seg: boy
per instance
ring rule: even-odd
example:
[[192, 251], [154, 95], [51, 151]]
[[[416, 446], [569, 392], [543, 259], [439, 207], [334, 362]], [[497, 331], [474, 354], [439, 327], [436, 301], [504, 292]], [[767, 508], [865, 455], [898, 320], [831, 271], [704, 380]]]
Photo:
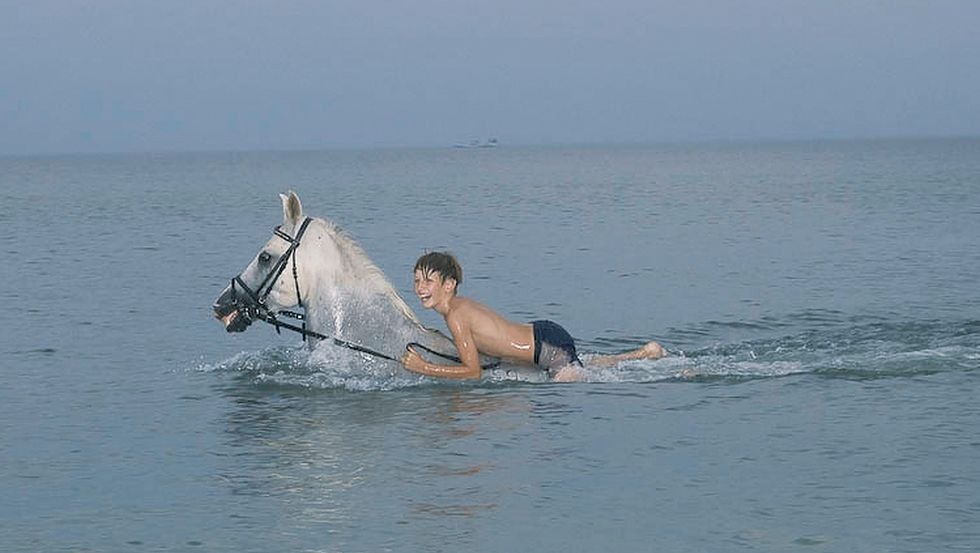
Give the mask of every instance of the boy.
[[[462, 269], [451, 253], [433, 252], [421, 256], [416, 263], [414, 273], [414, 289], [424, 308], [432, 308], [444, 317], [459, 353], [461, 365], [441, 365], [427, 362], [410, 348], [401, 361], [407, 369], [428, 376], [455, 378], [481, 378], [479, 354], [502, 358], [522, 364], [537, 366], [547, 371], [556, 382], [584, 379], [583, 366], [577, 355], [572, 337], [559, 325], [550, 321], [536, 321], [526, 324], [510, 321], [480, 303], [457, 295], [457, 289], [462, 280]], [[650, 342], [642, 348], [618, 355], [596, 357], [590, 360], [591, 364], [606, 365], [629, 359], [658, 359], [666, 353], [657, 342]]]

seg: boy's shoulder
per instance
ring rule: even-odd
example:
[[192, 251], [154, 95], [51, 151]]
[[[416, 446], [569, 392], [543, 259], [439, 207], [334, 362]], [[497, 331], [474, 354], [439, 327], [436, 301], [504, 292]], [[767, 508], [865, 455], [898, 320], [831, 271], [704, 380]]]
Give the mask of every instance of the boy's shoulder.
[[471, 321], [495, 314], [488, 307], [472, 299], [460, 296], [456, 296], [451, 303], [450, 309], [446, 316], [447, 320], [451, 319], [457, 321]]
[[455, 317], [466, 316], [470, 314], [478, 303], [468, 298], [460, 296], [454, 296], [450, 302], [450, 308], [447, 314], [447, 318], [451, 316]]

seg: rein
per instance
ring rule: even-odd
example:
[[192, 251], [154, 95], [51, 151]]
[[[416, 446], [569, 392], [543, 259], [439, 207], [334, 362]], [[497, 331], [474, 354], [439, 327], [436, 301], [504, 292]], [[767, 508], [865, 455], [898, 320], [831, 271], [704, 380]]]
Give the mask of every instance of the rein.
[[[304, 323], [302, 327], [281, 321], [270, 313], [260, 319], [274, 326], [279, 333], [282, 328], [301, 334], [305, 342], [306, 336], [330, 341], [335, 345], [391, 361], [401, 362], [401, 359], [355, 343], [307, 329]], [[431, 354], [447, 360], [462, 363], [459, 357], [437, 351], [417, 342], [409, 342], [405, 349], [414, 348], [420, 349]], [[304, 316], [298, 313], [287, 311], [280, 311], [279, 314], [298, 319], [303, 320]], [[500, 360], [481, 366], [484, 370], [496, 368], [500, 365]]]
[[[291, 237], [277, 226], [273, 233], [289, 243], [288, 247], [256, 290], [252, 290], [242, 279], [240, 274], [231, 280], [232, 291], [239, 287], [246, 295], [249, 301], [237, 307], [242, 314], [252, 320], [257, 319], [273, 325], [279, 334], [283, 328], [301, 334], [304, 342], [309, 337], [330, 341], [335, 345], [399, 363], [401, 359], [361, 345], [332, 336], [307, 329], [305, 314], [284, 310], [273, 313], [266, 305], [266, 299], [284, 271], [288, 262], [292, 259], [292, 273], [298, 306], [305, 308], [299, 288], [295, 253], [300, 245], [300, 241], [312, 219], [306, 216], [295, 237]], [[458, 363], [463, 363], [459, 357], [443, 353], [416, 342], [410, 342], [405, 348], [417, 348], [444, 359]], [[283, 316], [302, 321], [302, 325], [298, 326], [278, 320], [277, 315]], [[500, 361], [481, 366], [482, 370], [499, 367]]]

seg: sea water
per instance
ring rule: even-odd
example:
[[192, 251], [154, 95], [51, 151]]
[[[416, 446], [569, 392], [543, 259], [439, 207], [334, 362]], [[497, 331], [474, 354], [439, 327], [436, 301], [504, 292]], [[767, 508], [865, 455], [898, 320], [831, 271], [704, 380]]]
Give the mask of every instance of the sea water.
[[[298, 152], [148, 154], [0, 158], [0, 329], [0, 549], [4, 551], [317, 551], [967, 551], [980, 549], [980, 233], [980, 140], [939, 140]], [[615, 353], [657, 339], [672, 353], [668, 358], [590, 370], [587, 383], [440, 382], [411, 375], [347, 350], [329, 347], [309, 353], [298, 338], [257, 323], [243, 334], [226, 334], [209, 309], [216, 295], [258, 250], [282, 218], [278, 192], [297, 190], [309, 215], [328, 217], [351, 233], [428, 325], [445, 329], [437, 314], [422, 312], [411, 292], [411, 268], [423, 250], [451, 249], [465, 266], [462, 292], [517, 320], [552, 318], [568, 328], [584, 353]]]

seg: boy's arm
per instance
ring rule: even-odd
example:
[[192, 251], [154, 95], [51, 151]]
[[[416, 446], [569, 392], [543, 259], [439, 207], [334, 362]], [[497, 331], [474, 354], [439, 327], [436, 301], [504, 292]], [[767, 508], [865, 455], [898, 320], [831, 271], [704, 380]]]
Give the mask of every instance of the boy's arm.
[[479, 353], [475, 344], [469, 322], [461, 317], [454, 317], [450, 316], [447, 321], [461, 360], [462, 365], [443, 365], [427, 362], [410, 348], [402, 358], [402, 362], [408, 370], [428, 376], [449, 378], [468, 379], [479, 379], [482, 371], [479, 361]]

